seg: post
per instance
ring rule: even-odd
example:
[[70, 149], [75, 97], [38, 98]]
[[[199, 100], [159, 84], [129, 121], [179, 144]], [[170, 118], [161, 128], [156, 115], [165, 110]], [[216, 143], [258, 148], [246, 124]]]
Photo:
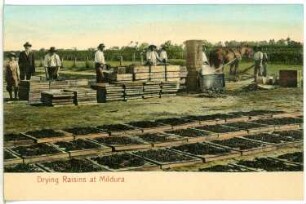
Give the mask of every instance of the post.
[[122, 66], [123, 62], [123, 56], [120, 56], [120, 66]]
[[141, 55], [141, 65], [143, 65], [143, 55]]
[[135, 63], [136, 56], [134, 55], [136, 55], [134, 51], [133, 56], [133, 63]]

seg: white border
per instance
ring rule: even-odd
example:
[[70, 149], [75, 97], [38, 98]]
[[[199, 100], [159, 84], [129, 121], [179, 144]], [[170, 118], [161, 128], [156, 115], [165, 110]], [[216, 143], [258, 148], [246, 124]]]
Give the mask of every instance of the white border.
[[[114, 0], [110, 1], [104, 0], [5, 0], [1, 5], [1, 9], [0, 14], [2, 22], [1, 21], [0, 32], [2, 33], [2, 37], [0, 39], [1, 49], [2, 54], [3, 52], [3, 5], [124, 5], [147, 4], [304, 4], [304, 43], [306, 30], [305, 25], [305, 1], [303, 0], [236, 0], [220, 0], [216, 1], [208, 0], [164, 0]], [[305, 196], [303, 201], [191, 201], [174, 201], [176, 202], [171, 201], [163, 202], [154, 201], [144, 202], [147, 203], [153, 204], [158, 203], [168, 203], [172, 204], [183, 203], [206, 203], [204, 204], [217, 203], [241, 204], [248, 203], [253, 204], [258, 203], [295, 204], [306, 203]], [[52, 201], [23, 201], [21, 202], [6, 202], [9, 203], [21, 203], [30, 204], [47, 203], [45, 204], [54, 203], [67, 203], [71, 204], [80, 203], [101, 203], [105, 204], [112, 203], [123, 203], [118, 201], [105, 201], [101, 202], [87, 201], [82, 201], [78, 202], [74, 201], [60, 201], [56, 202]], [[2, 185], [0, 185], [0, 196], [3, 198], [3, 151], [0, 151], [1, 172], [0, 182]], [[0, 132], [3, 132], [3, 113], [0, 118]], [[124, 203], [134, 204], [135, 203], [142, 203], [145, 201], [128, 201]], [[0, 85], [0, 97], [3, 99], [3, 85]], [[0, 55], [0, 64], [3, 68], [3, 55]], [[0, 72], [0, 83], [3, 84], [2, 72]], [[3, 110], [3, 100], [0, 101], [0, 109]], [[304, 172], [304, 193], [305, 189], [306, 178]], [[304, 49], [304, 65], [306, 61], [305, 50], [305, 46]], [[304, 154], [306, 151], [306, 144], [304, 139]], [[0, 145], [3, 146], [3, 142], [1, 138]], [[306, 164], [306, 159], [304, 155], [304, 164]], [[305, 103], [305, 92], [303, 99]], [[304, 77], [306, 73], [304, 68]], [[303, 86], [305, 88], [305, 80]], [[0, 200], [1, 203], [5, 201]], [[1, 4], [2, 0], [0, 0]], [[305, 116], [305, 109], [304, 114]]]

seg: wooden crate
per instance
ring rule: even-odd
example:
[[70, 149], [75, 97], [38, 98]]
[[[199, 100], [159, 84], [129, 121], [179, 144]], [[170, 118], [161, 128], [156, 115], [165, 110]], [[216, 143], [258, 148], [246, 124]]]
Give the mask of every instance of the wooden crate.
[[301, 87], [302, 85], [302, 71], [300, 70], [280, 70], [279, 73], [279, 85], [283, 87]]

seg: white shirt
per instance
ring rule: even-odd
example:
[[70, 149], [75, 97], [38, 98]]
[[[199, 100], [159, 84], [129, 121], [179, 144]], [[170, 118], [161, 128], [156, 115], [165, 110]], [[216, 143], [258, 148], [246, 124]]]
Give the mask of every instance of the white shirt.
[[58, 55], [54, 53], [53, 55], [47, 54], [45, 57], [44, 62], [44, 66], [47, 67], [60, 67], [61, 65], [61, 61]]
[[254, 60], [256, 61], [263, 60], [263, 53], [261, 51], [257, 51], [254, 55]]
[[166, 59], [164, 60], [168, 60], [167, 53], [165, 50], [162, 50], [160, 53], [160, 59], [162, 60]]
[[95, 54], [95, 61], [94, 59], [95, 63], [105, 64], [105, 59], [103, 51], [99, 50], [97, 50]]
[[146, 57], [147, 61], [150, 61], [154, 64], [152, 65], [156, 65], [157, 61], [157, 60], [159, 57], [157, 52], [155, 51], [148, 50], [146, 53]]
[[205, 52], [202, 52], [202, 56], [203, 64], [207, 64], [208, 62], [207, 56], [206, 56]]

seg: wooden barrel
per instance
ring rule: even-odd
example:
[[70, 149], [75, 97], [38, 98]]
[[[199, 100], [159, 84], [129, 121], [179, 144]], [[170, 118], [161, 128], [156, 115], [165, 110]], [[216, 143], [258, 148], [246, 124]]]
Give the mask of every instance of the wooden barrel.
[[197, 70], [201, 67], [203, 63], [202, 54], [202, 49], [203, 41], [201, 40], [187, 40], [189, 41], [185, 41], [186, 51], [186, 66], [188, 71], [193, 71]]

